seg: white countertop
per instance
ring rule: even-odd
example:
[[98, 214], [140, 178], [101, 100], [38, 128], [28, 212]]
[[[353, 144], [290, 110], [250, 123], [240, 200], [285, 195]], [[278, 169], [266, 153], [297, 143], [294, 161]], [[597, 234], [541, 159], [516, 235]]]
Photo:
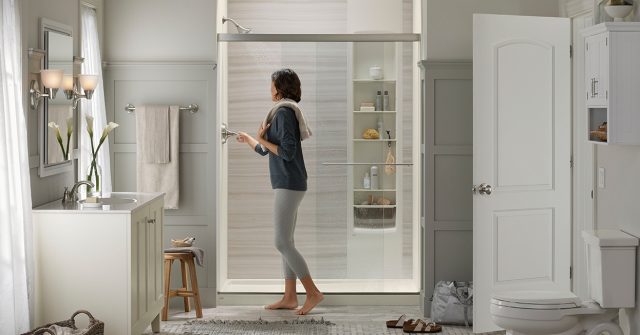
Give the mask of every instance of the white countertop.
[[125, 203], [121, 203], [88, 207], [88, 206], [76, 203], [72, 203], [62, 204], [61, 199], [56, 200], [38, 207], [32, 209], [32, 213], [70, 213], [75, 212], [85, 214], [93, 213], [97, 214], [116, 213], [129, 213], [133, 211], [137, 208], [143, 206], [156, 199], [164, 196], [164, 193], [146, 193], [124, 192], [112, 192], [108, 197], [119, 199], [135, 199], [135, 202]]

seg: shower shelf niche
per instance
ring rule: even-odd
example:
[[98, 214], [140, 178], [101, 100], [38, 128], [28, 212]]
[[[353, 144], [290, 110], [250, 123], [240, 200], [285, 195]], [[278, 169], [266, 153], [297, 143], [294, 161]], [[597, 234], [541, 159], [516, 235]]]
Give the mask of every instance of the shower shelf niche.
[[[350, 208], [348, 230], [348, 257], [347, 266], [349, 278], [384, 278], [385, 273], [399, 273], [402, 262], [403, 229], [402, 182], [401, 167], [396, 167], [395, 173], [385, 174], [385, 164], [389, 150], [394, 154], [396, 162], [402, 162], [402, 139], [399, 126], [402, 116], [402, 97], [399, 93], [403, 88], [402, 65], [402, 43], [390, 42], [353, 42], [349, 57], [351, 61], [348, 75], [349, 99], [347, 112], [349, 116], [348, 134], [351, 139], [348, 150], [348, 160], [356, 164], [349, 167], [349, 181], [347, 185]], [[370, 174], [372, 165], [378, 168], [378, 184], [373, 188], [365, 188], [363, 180], [366, 172]], [[388, 91], [388, 106], [372, 111], [360, 107], [376, 105], [376, 95], [379, 90], [384, 98], [384, 92]], [[369, 79], [369, 69], [376, 66], [382, 68], [383, 79]], [[379, 134], [379, 139], [363, 139], [363, 133], [368, 129], [375, 129]], [[375, 202], [383, 197], [388, 205], [380, 205]], [[382, 129], [382, 134], [379, 130], [379, 122]], [[379, 255], [382, 249], [385, 255]]]

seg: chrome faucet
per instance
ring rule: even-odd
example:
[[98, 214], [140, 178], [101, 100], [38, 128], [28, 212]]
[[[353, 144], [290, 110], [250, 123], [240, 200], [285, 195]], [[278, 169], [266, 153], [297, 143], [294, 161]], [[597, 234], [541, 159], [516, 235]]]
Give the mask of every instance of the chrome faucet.
[[63, 193], [62, 203], [72, 202], [74, 203], [78, 201], [78, 187], [82, 185], [85, 185], [89, 187], [93, 187], [95, 186], [91, 181], [87, 181], [81, 180], [83, 181], [79, 181], [74, 184], [70, 191], [66, 190], [69, 188], [65, 187], [64, 195]]

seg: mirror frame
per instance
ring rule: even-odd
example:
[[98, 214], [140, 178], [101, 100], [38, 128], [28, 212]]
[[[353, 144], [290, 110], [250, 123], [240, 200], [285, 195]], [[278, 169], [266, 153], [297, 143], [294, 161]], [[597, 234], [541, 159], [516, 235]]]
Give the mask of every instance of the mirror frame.
[[[44, 98], [43, 102], [38, 110], [38, 127], [39, 171], [38, 175], [41, 177], [46, 177], [62, 173], [73, 172], [73, 162], [75, 158], [73, 154], [73, 150], [70, 150], [70, 157], [67, 161], [51, 164], [47, 164], [45, 158], [47, 149], [46, 145], [48, 129], [47, 120], [48, 98]], [[45, 44], [45, 32], [54, 32], [71, 37], [73, 41], [73, 27], [42, 17], [41, 16], [39, 26], [39, 47], [46, 52], [40, 68], [44, 69], [48, 63], [48, 51]], [[76, 128], [77, 120], [77, 111], [73, 111], [74, 123], [74, 128]], [[72, 59], [74, 71], [75, 76], [75, 59]], [[73, 135], [77, 140], [77, 134], [75, 131]], [[58, 94], [64, 94], [60, 88]], [[76, 45], [72, 41], [72, 49]], [[74, 50], [72, 50], [72, 56], [74, 54]], [[77, 141], [72, 142], [77, 144]]]

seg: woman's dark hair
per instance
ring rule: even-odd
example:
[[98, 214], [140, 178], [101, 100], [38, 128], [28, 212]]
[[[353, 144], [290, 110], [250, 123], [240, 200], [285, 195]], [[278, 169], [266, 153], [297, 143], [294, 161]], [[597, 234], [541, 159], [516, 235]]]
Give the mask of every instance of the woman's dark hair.
[[281, 98], [285, 98], [293, 100], [298, 103], [301, 99], [301, 84], [300, 80], [298, 76], [293, 70], [286, 68], [276, 71], [271, 75], [271, 79], [273, 82], [277, 92]]

